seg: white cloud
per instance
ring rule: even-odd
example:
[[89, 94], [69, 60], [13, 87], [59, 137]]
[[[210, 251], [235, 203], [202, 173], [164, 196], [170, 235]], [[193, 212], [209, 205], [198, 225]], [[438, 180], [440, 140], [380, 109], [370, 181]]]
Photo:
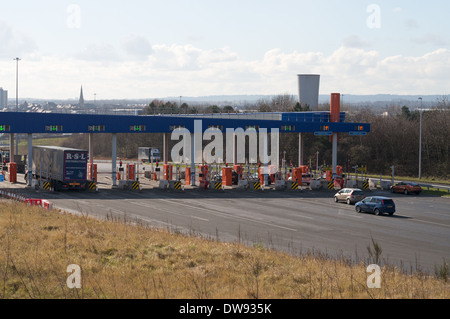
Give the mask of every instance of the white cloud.
[[[350, 94], [375, 94], [380, 93], [403, 94], [440, 94], [448, 91], [450, 67], [450, 49], [440, 49], [421, 56], [398, 56], [382, 57], [378, 51], [342, 46], [329, 55], [318, 52], [284, 52], [279, 49], [270, 50], [259, 60], [245, 60], [228, 48], [206, 50], [190, 45], [161, 45], [152, 45], [150, 55], [143, 58], [130, 60], [119, 58], [103, 63], [97, 62], [111, 48], [107, 45], [91, 48], [91, 59], [71, 58], [63, 58], [59, 56], [48, 56], [26, 61], [24, 74], [21, 78], [21, 96], [44, 98], [71, 98], [79, 95], [79, 88], [82, 83], [86, 100], [96, 92], [98, 99], [123, 98], [146, 98], [172, 96], [198, 96], [222, 94], [275, 94], [286, 93], [297, 94], [297, 73], [321, 73], [321, 94], [340, 92]], [[12, 69], [9, 61], [0, 61], [0, 71], [3, 67]], [[14, 77], [13, 71], [0, 76], [7, 76], [12, 84]], [[112, 58], [119, 54], [112, 48]]]
[[415, 29], [419, 27], [419, 24], [417, 20], [413, 19], [409, 19], [405, 21], [405, 26], [409, 29]]
[[369, 45], [366, 41], [362, 40], [359, 36], [355, 35], [351, 35], [343, 40], [343, 46], [349, 48], [365, 48], [369, 46]]
[[96, 43], [94, 44], [90, 44], [80, 52], [75, 54], [75, 58], [82, 60], [91, 61], [104, 62], [117, 61], [121, 58], [115, 47], [109, 44], [105, 43]]
[[440, 35], [435, 34], [431, 33], [427, 33], [427, 34], [412, 39], [412, 41], [418, 44], [429, 44], [440, 47], [444, 46], [448, 46], [450, 44], [450, 40], [442, 38]]
[[3, 21], [0, 21], [0, 58], [13, 58], [17, 56], [21, 56], [32, 53], [37, 49], [37, 46], [33, 39], [26, 35], [12, 28], [10, 25]]
[[139, 59], [143, 59], [149, 56], [153, 51], [150, 43], [146, 37], [135, 35], [129, 35], [123, 42], [122, 47], [126, 53], [130, 56], [135, 57]]

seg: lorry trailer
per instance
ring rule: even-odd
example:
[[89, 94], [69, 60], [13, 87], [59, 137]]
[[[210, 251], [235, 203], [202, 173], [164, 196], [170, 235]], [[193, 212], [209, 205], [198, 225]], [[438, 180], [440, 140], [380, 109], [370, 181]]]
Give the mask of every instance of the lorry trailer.
[[32, 152], [33, 162], [33, 167], [32, 169], [34, 178], [41, 181], [49, 182], [51, 187], [55, 190], [65, 190], [67, 189], [82, 190], [86, 189], [87, 177], [87, 172], [88, 152], [84, 150], [51, 146], [33, 146]]
[[138, 150], [138, 160], [143, 162], [144, 163], [148, 162], [149, 163], [154, 162], [158, 162], [161, 160], [161, 156], [158, 148], [154, 147], [139, 147]]

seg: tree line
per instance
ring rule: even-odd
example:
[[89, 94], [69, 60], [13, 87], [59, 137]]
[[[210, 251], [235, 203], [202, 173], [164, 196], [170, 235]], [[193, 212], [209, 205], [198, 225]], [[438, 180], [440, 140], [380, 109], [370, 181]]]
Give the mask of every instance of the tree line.
[[[412, 111], [406, 106], [392, 106], [382, 111], [365, 106], [347, 106], [342, 109], [346, 112], [346, 122], [362, 122], [371, 124], [371, 132], [365, 136], [351, 136], [347, 134], [340, 134], [338, 146], [338, 164], [343, 166], [345, 172], [353, 172], [355, 166], [367, 166], [367, 173], [389, 175], [391, 171], [391, 166], [395, 166], [396, 175], [417, 177], [419, 168], [420, 114], [417, 110]], [[450, 105], [444, 100], [437, 101], [434, 107], [422, 113], [422, 176], [444, 179], [450, 179]], [[161, 114], [233, 113], [238, 111], [231, 106], [220, 107], [216, 105], [190, 106], [186, 102], [179, 105], [175, 102], [166, 102], [159, 100], [154, 100], [145, 108], [144, 113], [148, 115]], [[319, 165], [330, 165], [332, 160], [332, 152], [331, 141], [329, 137], [319, 137], [310, 133], [303, 134], [304, 158], [304, 164], [310, 165], [315, 169], [316, 159], [319, 158]], [[117, 134], [118, 150], [118, 157], [123, 158], [137, 158], [138, 147], [147, 146], [162, 148], [163, 140], [162, 134], [144, 134]], [[309, 111], [309, 106], [300, 104], [294, 96], [286, 94], [260, 100], [253, 104], [246, 106], [247, 111], [268, 112], [300, 112]], [[298, 155], [299, 135], [290, 133], [280, 133], [280, 157], [296, 166], [298, 165]], [[97, 134], [94, 140], [95, 157], [111, 157], [111, 134]], [[88, 148], [88, 135], [74, 135], [65, 142], [64, 146]], [[329, 111], [329, 104], [322, 104], [318, 110]], [[171, 141], [169, 147], [173, 146], [178, 141]]]

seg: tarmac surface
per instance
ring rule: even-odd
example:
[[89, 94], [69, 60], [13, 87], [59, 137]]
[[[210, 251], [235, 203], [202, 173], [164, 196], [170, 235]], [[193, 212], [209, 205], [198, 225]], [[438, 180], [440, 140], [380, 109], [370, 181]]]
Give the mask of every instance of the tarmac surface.
[[426, 195], [401, 195], [379, 190], [365, 190], [366, 196], [379, 195], [393, 198], [398, 212], [392, 216], [377, 216], [365, 213], [357, 214], [353, 205], [333, 202], [333, 190], [321, 190], [313, 191], [309, 189], [277, 191], [272, 186], [261, 190], [243, 190], [230, 187], [217, 190], [206, 190], [185, 185], [184, 190], [159, 190], [159, 182], [140, 177], [141, 190], [112, 188], [111, 177], [107, 174], [99, 174], [98, 191], [73, 191], [51, 192], [34, 189], [26, 186], [23, 176], [19, 174], [17, 184], [0, 183], [0, 189], [7, 189], [31, 198], [47, 199], [53, 203], [55, 209], [97, 217], [143, 223], [156, 227], [162, 227], [174, 231], [203, 236], [214, 240], [240, 242], [250, 245], [261, 245], [295, 254], [313, 253], [348, 259], [355, 262], [369, 261], [368, 247], [374, 239], [382, 248], [381, 262], [392, 264], [409, 271], [421, 271], [434, 273], [434, 267], [450, 260], [450, 198]]

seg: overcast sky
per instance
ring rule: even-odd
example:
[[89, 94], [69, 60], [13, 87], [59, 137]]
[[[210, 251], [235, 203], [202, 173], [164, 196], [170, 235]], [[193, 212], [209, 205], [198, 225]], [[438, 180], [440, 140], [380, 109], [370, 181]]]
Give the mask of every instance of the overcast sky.
[[114, 99], [245, 94], [297, 94], [297, 73], [321, 74], [321, 95], [336, 92], [347, 94], [450, 94], [450, 1], [399, 0], [395, 1], [329, 0], [316, 1], [290, 0], [169, 0], [161, 1], [135, 0], [121, 1], [113, 0], [103, 1], [26, 0], [0, 1], [0, 86], [8, 90], [10, 99], [15, 97], [15, 57], [19, 57], [19, 97], [66, 99], [78, 96], [82, 84], [86, 100], [99, 99]]

